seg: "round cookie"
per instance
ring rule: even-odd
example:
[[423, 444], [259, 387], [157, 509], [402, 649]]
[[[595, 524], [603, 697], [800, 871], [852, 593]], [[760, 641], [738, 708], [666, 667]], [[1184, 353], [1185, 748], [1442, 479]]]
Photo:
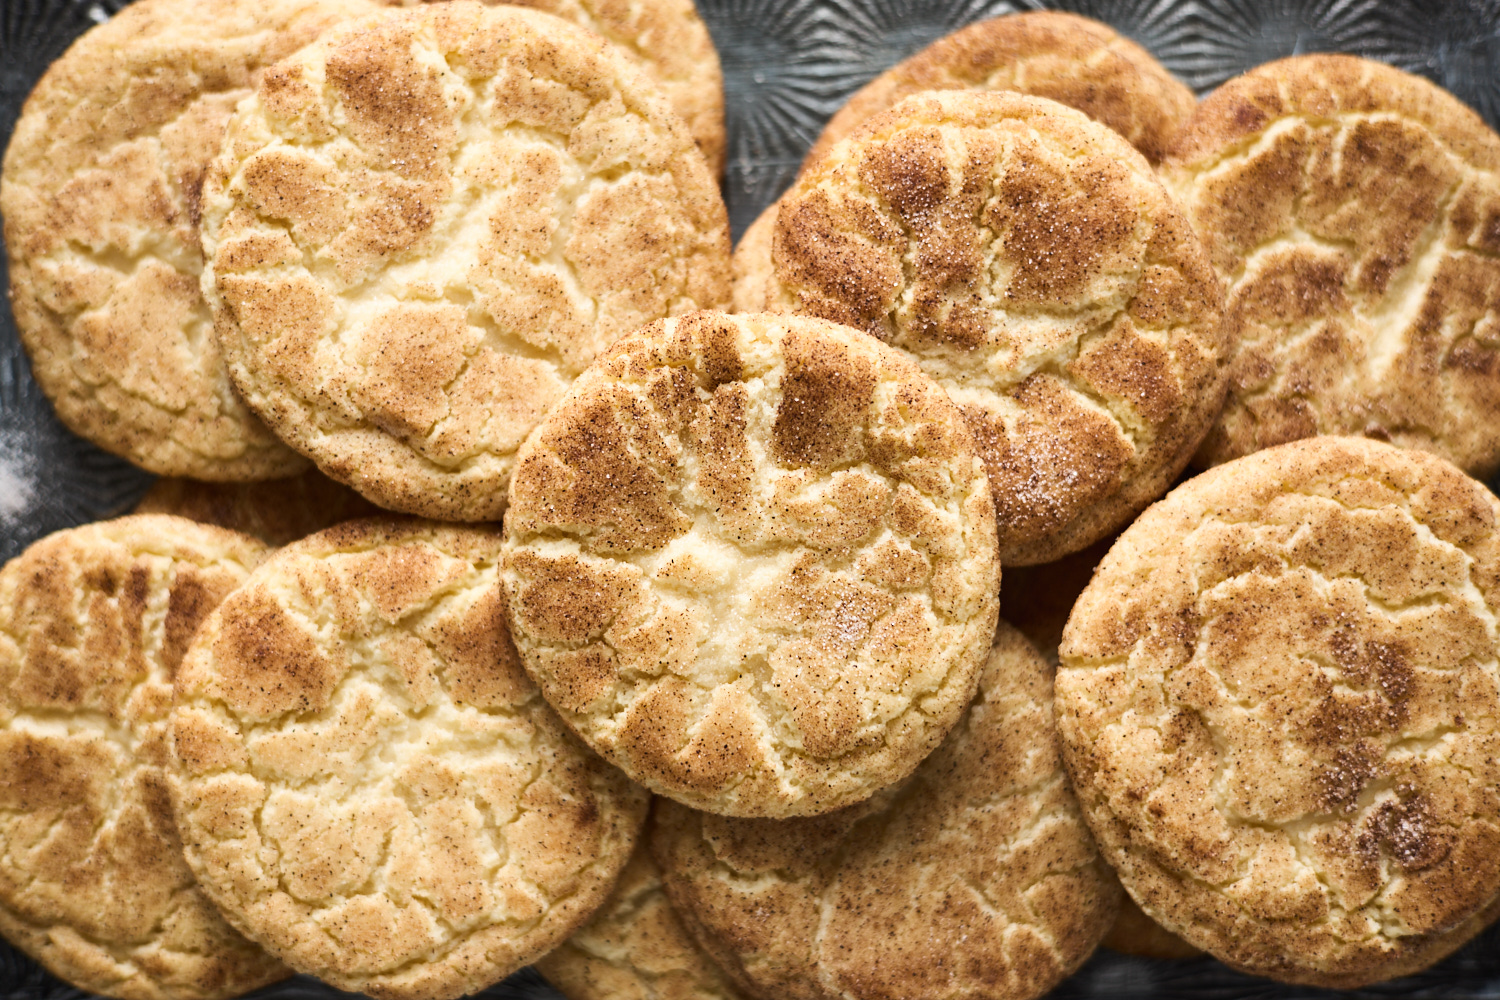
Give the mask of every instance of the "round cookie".
[[269, 73], [230, 122], [224, 155], [214, 163], [204, 188], [203, 237], [218, 295], [210, 297], [231, 376], [248, 403], [288, 442], [380, 506], [456, 521], [498, 518], [517, 446], [601, 349], [649, 320], [728, 301], [728, 220], [715, 183], [691, 138], [646, 77], [600, 37], [538, 11], [456, 0], [382, 14], [330, 33]]
[[1356, 438], [1315, 438], [1277, 447], [1218, 467], [1177, 488], [1121, 534], [1076, 606], [1064, 636], [1056, 688], [1058, 722], [1070, 776], [1101, 849], [1146, 915], [1235, 968], [1289, 982], [1347, 988], [1410, 973], [1437, 961], [1485, 925], [1500, 894], [1500, 676], [1494, 647], [1500, 594], [1500, 500], [1441, 458]]
[[336, 987], [380, 998], [454, 998], [485, 988], [559, 944], [604, 900], [633, 848], [649, 797], [571, 738], [522, 671], [505, 631], [497, 529], [369, 519], [338, 526], [277, 551], [203, 624], [182, 665], [171, 723], [175, 764], [174, 804], [189, 861], [204, 888], [235, 925], [287, 963]]
[[299, 476], [250, 484], [213, 484], [181, 479], [158, 479], [134, 509], [134, 513], [170, 514], [252, 535], [277, 548], [341, 522], [379, 514], [380, 510], [349, 489], [309, 469]]
[[979, 21], [940, 39], [876, 77], [858, 92], [831, 118], [805, 160], [810, 163], [868, 119], [919, 92], [939, 90], [1005, 90], [1048, 98], [1078, 110], [1120, 134], [1153, 163], [1159, 162], [1197, 103], [1193, 92], [1169, 73], [1148, 51], [1099, 21], [1062, 11], [1030, 11]]
[[302, 47], [331, 25], [379, 9], [372, 0], [221, 0], [207, 18], [198, 0], [138, 0], [81, 37], [50, 67], [28, 99], [6, 152], [0, 189], [13, 311], [37, 381], [69, 429], [157, 474], [221, 481], [240, 481], [290, 475], [307, 464], [273, 435], [233, 393], [199, 285], [203, 262], [197, 233], [202, 177], [223, 141], [225, 122], [265, 68]]
[[534, 964], [549, 983], [571, 1000], [744, 1000], [728, 979], [685, 929], [665, 893], [660, 869], [643, 838], [622, 872], [613, 892], [589, 922], [565, 943]]
[[1195, 460], [1205, 466], [1315, 434], [1356, 434], [1437, 453], [1482, 479], [1500, 472], [1500, 259], [1500, 140], [1473, 111], [1428, 81], [1375, 62], [1339, 55], [1310, 55], [1268, 63], [1222, 86], [1207, 98], [1184, 128], [1163, 168], [1227, 286], [1227, 325], [1238, 340], [1225, 407]]
[[226, 1000], [290, 975], [290, 971], [233, 930], [199, 889], [185, 861], [168, 800], [168, 722], [174, 674], [198, 622], [263, 558], [265, 547], [249, 537], [167, 516], [135, 516], [58, 532], [35, 543], [0, 570], [0, 934], [52, 972], [86, 992], [134, 1000]]
[[852, 330], [805, 317], [697, 313], [653, 325], [606, 350], [521, 449], [507, 517], [504, 568], [513, 633], [528, 670], [566, 722], [606, 758], [653, 791], [709, 811], [746, 816], [804, 816], [840, 808], [907, 776], [957, 722], [973, 692], [995, 622], [999, 575], [989, 490], [967, 429], [942, 391], [907, 358]]
[[1048, 562], [1085, 547], [1121, 526], [1166, 488], [1186, 463], [1217, 412], [1227, 383], [1221, 290], [1199, 241], [1145, 159], [1114, 132], [1051, 100], [1015, 94], [948, 91], [913, 97], [866, 122], [807, 168], [782, 201], [775, 225], [767, 308], [815, 315], [856, 326], [915, 357], [963, 410], [984, 456], [996, 506], [1002, 563], [1013, 566]]
[[705, 946], [750, 995], [808, 1000], [936, 1000], [958, 996], [1029, 998], [1042, 995], [1084, 962], [1109, 928], [1120, 896], [1119, 886], [1097, 853], [1059, 761], [1051, 704], [1051, 671], [1020, 634], [1001, 623], [973, 703], [946, 742], [922, 764], [906, 784], [834, 814], [783, 821], [733, 819], [698, 813], [673, 803], [660, 803], [649, 835], [669, 896]]

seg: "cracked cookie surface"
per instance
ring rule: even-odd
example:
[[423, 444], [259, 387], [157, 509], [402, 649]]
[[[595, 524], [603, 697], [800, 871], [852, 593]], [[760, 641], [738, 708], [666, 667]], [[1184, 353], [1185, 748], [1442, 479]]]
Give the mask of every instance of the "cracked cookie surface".
[[1357, 438], [1314, 438], [1277, 447], [1218, 467], [1177, 488], [1122, 534], [1075, 607], [1064, 634], [1056, 690], [1065, 761], [1101, 849], [1147, 916], [1234, 967], [1290, 982], [1348, 988], [1416, 971], [1448, 954], [1484, 926], [1500, 890], [1500, 681], [1496, 652], [1500, 575], [1499, 502], [1480, 484], [1439, 458]]
[[69, 429], [157, 474], [230, 482], [289, 475], [306, 464], [251, 413], [232, 389], [199, 285], [203, 262], [197, 233], [203, 175], [222, 142], [226, 121], [265, 68], [315, 39], [327, 27], [380, 9], [372, 0], [224, 0], [207, 19], [196, 0], [139, 0], [87, 33], [50, 67], [28, 99], [6, 153], [0, 188], [14, 314], [37, 381]]
[[1227, 83], [1207, 98], [1180, 134], [1162, 172], [1204, 241], [1227, 288], [1227, 323], [1237, 339], [1227, 404], [1196, 459], [1207, 466], [1292, 440], [1319, 434], [1359, 434], [1437, 453], [1482, 479], [1500, 470], [1500, 140], [1473, 111], [1429, 81], [1371, 61], [1341, 55], [1313, 55], [1272, 62]]
[[337, 987], [379, 998], [453, 998], [485, 988], [562, 942], [606, 896], [636, 842], [649, 797], [571, 738], [520, 667], [505, 631], [497, 530], [401, 520], [371, 520], [342, 525], [278, 551], [204, 623], [180, 670], [172, 730], [176, 766], [174, 803], [189, 861], [205, 889], [235, 925], [286, 962]]
[[569, 725], [612, 762], [654, 791], [712, 811], [739, 815], [798, 816], [839, 808], [906, 776], [956, 722], [972, 694], [995, 621], [999, 574], [989, 489], [964, 422], [947, 398], [908, 358], [852, 330], [809, 317], [702, 313], [656, 324], [617, 343], [585, 374], [522, 449], [507, 514], [505, 572], [512, 629], [528, 669]]
[[132, 513], [169, 514], [249, 534], [277, 548], [341, 522], [380, 514], [380, 510], [345, 486], [334, 482], [311, 469], [298, 476], [246, 484], [215, 484], [183, 479], [159, 479], [139, 502]]
[[659, 87], [675, 113], [683, 120], [706, 160], [714, 178], [724, 173], [726, 158], [723, 81], [718, 54], [692, 0], [522, 0], [518, 3], [565, 19], [597, 33], [627, 51]]
[[836, 813], [782, 821], [734, 819], [698, 813], [674, 803], [660, 802], [648, 836], [672, 901], [703, 944], [752, 996], [823, 1000], [930, 1000], [971, 996], [1038, 997], [1083, 964], [1115, 917], [1120, 889], [1093, 844], [1063, 771], [1052, 717], [1051, 670], [1018, 632], [1001, 623], [972, 704], [948, 738], [904, 784]]
[[611, 895], [585, 926], [579, 929], [569, 940], [536, 963], [537, 970], [569, 1000], [744, 1000], [741, 994], [685, 928], [664, 890], [661, 871], [644, 838], [625, 867]]
[[[1003, 90], [1048, 98], [1078, 110], [1122, 135], [1153, 164], [1160, 161], [1176, 132], [1197, 105], [1193, 94], [1146, 51], [1101, 22], [1060, 11], [1031, 11], [978, 22], [939, 40], [872, 80], [835, 113], [803, 161], [808, 165], [866, 120], [919, 92], [933, 90]], [[735, 311], [753, 311], [764, 307], [772, 271], [771, 256], [778, 201], [767, 208], [744, 232], [732, 260]]]
[[562, 20], [533, 10], [455, 1], [387, 12], [329, 34], [268, 74], [230, 123], [225, 150], [205, 182], [203, 234], [217, 293], [209, 295], [231, 376], [251, 407], [326, 473], [386, 508], [468, 522], [499, 517], [517, 446], [603, 347], [652, 320], [728, 299], [728, 216], [701, 154], [651, 82], [609, 43]]
[[1167, 489], [1211, 424], [1227, 388], [1226, 344], [1221, 324], [1222, 292], [1200, 242], [1143, 157], [1111, 130], [1051, 100], [1015, 94], [948, 91], [913, 97], [868, 121], [811, 164], [779, 204], [764, 308], [819, 316], [856, 327], [912, 355], [964, 412], [986, 463], [995, 503], [1002, 563], [1022, 565], [1051, 561], [1106, 536]]
[[290, 971], [233, 930], [202, 892], [185, 861], [168, 799], [168, 721], [175, 673], [194, 630], [225, 594], [244, 580], [266, 552], [253, 538], [171, 517], [145, 514], [64, 531], [37, 542], [0, 570], [0, 933], [52, 972], [87, 992], [135, 1000], [226, 1000], [290, 975]]

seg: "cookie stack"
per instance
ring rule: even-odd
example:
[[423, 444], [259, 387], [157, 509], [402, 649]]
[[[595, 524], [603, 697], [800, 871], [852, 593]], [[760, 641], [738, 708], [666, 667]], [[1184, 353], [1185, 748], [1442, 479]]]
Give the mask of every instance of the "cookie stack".
[[972, 24], [875, 79], [830, 122], [795, 183], [728, 254], [718, 63], [689, 3], [384, 6], [372, 0], [228, 0], [213, 24], [179, 0], [140, 0], [77, 43], [39, 84], [7, 153], [0, 190], [17, 316], [40, 383], [71, 428], [165, 476], [134, 515], [45, 538], [0, 571], [0, 932], [67, 980], [113, 997], [228, 998], [298, 971], [388, 1000], [451, 1000], [534, 963], [572, 999], [1037, 997], [1077, 969], [1099, 944], [1162, 958], [1199, 954], [1290, 983], [1357, 987], [1435, 963], [1500, 913], [1500, 503], [1470, 476], [1494, 472], [1496, 229], [1500, 139], [1435, 86], [1361, 59], [1313, 55], [1260, 67], [1199, 103], [1146, 52], [1095, 21], [1045, 11]]

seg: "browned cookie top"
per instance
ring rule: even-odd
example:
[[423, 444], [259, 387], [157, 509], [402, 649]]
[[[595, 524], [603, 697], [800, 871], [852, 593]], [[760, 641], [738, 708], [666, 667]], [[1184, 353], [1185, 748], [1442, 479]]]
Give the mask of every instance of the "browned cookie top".
[[505, 628], [497, 529], [374, 518], [341, 525], [281, 549], [231, 594], [199, 630], [179, 672], [173, 721], [174, 807], [190, 863], [204, 889], [235, 925], [289, 964], [336, 987], [386, 1000], [448, 1000], [486, 988], [560, 943], [606, 898], [644, 822], [648, 796], [571, 737], [521, 669]]
[[565, 720], [605, 757], [654, 791], [711, 811], [750, 816], [806, 815], [840, 808], [906, 776], [956, 722], [972, 694], [994, 624], [999, 573], [989, 490], [971, 438], [952, 402], [907, 357], [851, 329], [807, 317], [702, 313], [653, 325], [615, 344], [582, 377], [521, 450], [506, 521], [505, 574], [513, 634], [529, 671]]
[[1200, 242], [1145, 160], [1116, 133], [1053, 101], [1016, 94], [950, 91], [912, 97], [857, 129], [809, 168], [779, 204], [767, 306], [845, 322], [911, 354], [964, 411], [985, 458], [996, 507], [1002, 562], [1021, 565], [1052, 560], [1107, 535], [1163, 491], [1185, 464], [1218, 410], [1227, 379], [1220, 289]]
[[1317, 434], [1358, 434], [1439, 453], [1475, 476], [1488, 477], [1500, 468], [1500, 139], [1459, 100], [1424, 79], [1354, 56], [1313, 55], [1272, 62], [1225, 84], [1200, 105], [1163, 167], [1227, 286], [1227, 322], [1239, 345], [1234, 357], [1228, 401], [1198, 457], [1203, 464], [1221, 462], [1269, 446]]
[[1218, 467], [1180, 486], [1122, 533], [1077, 604], [1065, 632], [1056, 687], [1059, 724], [1071, 777], [1102, 850], [1149, 917], [1237, 968], [1293, 982], [1349, 988], [1415, 971], [1439, 959], [1480, 929], [1500, 889], [1500, 669], [1495, 661], [1500, 604], [1500, 500], [1445, 460], [1361, 439], [1322, 437], [1276, 447]]

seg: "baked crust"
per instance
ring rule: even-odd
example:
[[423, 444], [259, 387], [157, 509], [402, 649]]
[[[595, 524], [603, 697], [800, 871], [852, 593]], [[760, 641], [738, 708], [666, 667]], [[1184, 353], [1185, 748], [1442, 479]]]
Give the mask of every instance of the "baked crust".
[[1041, 995], [1082, 964], [1111, 925], [1121, 891], [1099, 856], [1070, 789], [1059, 758], [1051, 704], [1051, 671], [1019, 633], [1001, 623], [974, 701], [957, 727], [906, 783], [834, 814], [782, 821], [733, 819], [705, 814], [666, 801], [659, 803], [649, 835], [669, 896], [705, 946], [750, 995], [767, 998], [932, 1000], [956, 996], [1000, 996], [1023, 1000]]
[[199, 890], [184, 857], [167, 796], [167, 723], [174, 674], [196, 626], [265, 554], [264, 546], [248, 537], [174, 517], [135, 516], [58, 532], [32, 545], [0, 572], [0, 934], [56, 975], [87, 992], [134, 1000], [226, 1000], [290, 975], [289, 970], [234, 931]]
[[331, 33], [271, 72], [230, 122], [225, 151], [205, 182], [203, 234], [217, 293], [209, 295], [231, 376], [249, 404], [288, 442], [381, 507], [453, 520], [491, 520], [501, 513], [516, 448], [577, 375], [609, 342], [655, 318], [728, 301], [728, 216], [702, 156], [649, 80], [609, 43], [556, 17], [530, 10], [456, 1], [386, 12]]
[[1226, 385], [1226, 342], [1221, 323], [1222, 293], [1200, 243], [1146, 161], [1114, 132], [1051, 100], [1014, 94], [951, 91], [913, 97], [866, 122], [810, 166], [781, 201], [775, 225], [768, 307], [845, 322], [911, 354], [963, 410], [985, 459], [996, 506], [1002, 562], [1012, 566], [1049, 562], [1107, 536], [1161, 494], [1180, 472], [1218, 411]]
[[1500, 470], [1500, 216], [1500, 138], [1457, 99], [1426, 80], [1375, 62], [1341, 55], [1312, 55], [1271, 62], [1222, 86], [1201, 104], [1163, 166], [1163, 176], [1178, 195], [1228, 288], [1227, 320], [1239, 342], [1224, 410], [1196, 459], [1206, 466], [1291, 440], [1318, 434], [1359, 434], [1439, 454], [1482, 479]]
[[621, 875], [611, 895], [588, 922], [566, 942], [535, 963], [538, 971], [569, 1000], [744, 1000], [709, 956], [700, 948], [679, 919], [662, 886], [661, 872], [643, 837]]
[[907, 358], [852, 330], [805, 317], [702, 313], [654, 324], [608, 349], [521, 449], [506, 522], [505, 575], [512, 629], [528, 670], [568, 724], [610, 761], [659, 794], [730, 815], [792, 816], [838, 809], [906, 776], [957, 721], [973, 692], [995, 620], [1000, 567], [992, 549], [993, 515], [984, 474], [963, 421], [939, 388]]
[[157, 481], [137, 505], [132, 513], [170, 514], [252, 535], [273, 547], [280, 547], [341, 522], [380, 514], [379, 509], [349, 489], [309, 469], [299, 476], [250, 484], [212, 484], [192, 480], [164, 478]]
[[226, 120], [266, 67], [297, 50], [329, 26], [379, 9], [371, 0], [222, 0], [208, 19], [197, 0], [138, 0], [82, 36], [47, 71], [28, 98], [5, 155], [0, 189], [12, 308], [37, 381], [69, 429], [157, 474], [230, 482], [290, 475], [307, 463], [277, 440], [233, 393], [198, 284], [203, 262], [197, 234], [202, 176], [221, 145]]
[[1027, 11], [977, 22], [942, 38], [883, 73], [853, 95], [829, 121], [804, 162], [811, 163], [866, 120], [919, 92], [938, 90], [1006, 90], [1047, 98], [1078, 110], [1120, 134], [1154, 164], [1161, 160], [1174, 136], [1197, 103], [1192, 91], [1169, 73], [1148, 51], [1099, 21], [1062, 11]]
[[1147, 916], [1236, 968], [1290, 982], [1346, 988], [1410, 973], [1441, 959], [1482, 928], [1500, 893], [1500, 688], [1494, 645], [1500, 590], [1500, 500], [1438, 457], [1355, 438], [1315, 438], [1273, 448], [1213, 469], [1178, 488], [1122, 533], [1077, 604], [1064, 635], [1056, 687], [1058, 721], [1070, 776], [1102, 851]]
[[675, 113], [683, 120], [705, 158], [715, 179], [723, 175], [726, 161], [723, 83], [719, 59], [710, 35], [692, 0], [642, 0], [626, 3], [619, 0], [520, 0], [520, 5], [534, 8], [566, 19], [594, 31], [627, 51], [656, 83]]
[[190, 865], [229, 921], [291, 965], [342, 989], [381, 998], [455, 998], [489, 986], [559, 944], [604, 900], [634, 846], [649, 797], [573, 740], [524, 674], [506, 634], [498, 574], [499, 531], [405, 520], [365, 520], [338, 526], [278, 551], [203, 624], [182, 665], [173, 715], [174, 805]]

